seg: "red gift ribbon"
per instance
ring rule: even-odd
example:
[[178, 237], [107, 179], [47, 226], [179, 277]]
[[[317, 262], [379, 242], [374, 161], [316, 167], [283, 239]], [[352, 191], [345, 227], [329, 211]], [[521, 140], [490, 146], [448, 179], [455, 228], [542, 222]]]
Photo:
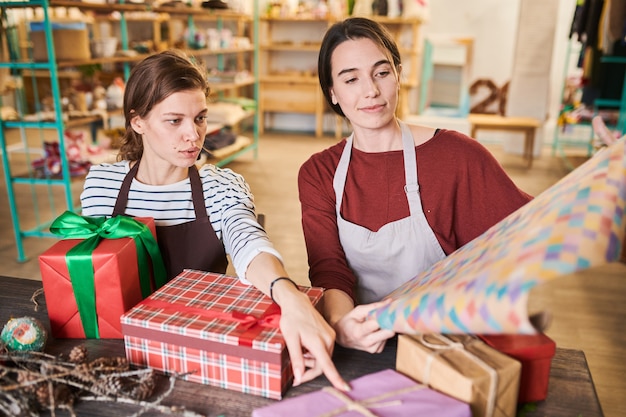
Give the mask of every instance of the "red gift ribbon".
[[140, 302], [138, 306], [144, 306], [152, 308], [161, 309], [166, 313], [170, 314], [181, 313], [194, 314], [206, 319], [219, 319], [233, 321], [239, 323], [237, 330], [242, 331], [239, 336], [239, 345], [251, 347], [254, 340], [264, 328], [271, 328], [278, 329], [280, 320], [280, 308], [276, 303], [271, 303], [265, 311], [263, 311], [259, 317], [237, 311], [232, 311], [228, 312], [177, 304], [173, 302], [148, 298]]

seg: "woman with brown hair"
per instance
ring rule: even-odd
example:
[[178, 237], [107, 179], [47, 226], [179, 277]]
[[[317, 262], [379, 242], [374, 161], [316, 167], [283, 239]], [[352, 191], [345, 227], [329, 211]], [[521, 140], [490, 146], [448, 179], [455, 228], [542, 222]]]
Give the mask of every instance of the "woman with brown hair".
[[309, 262], [309, 277], [313, 285], [325, 288], [323, 314], [336, 331], [338, 343], [344, 346], [379, 353], [393, 333], [379, 328], [376, 321], [368, 318], [368, 314], [389, 293], [479, 235], [530, 200], [531, 196], [518, 189], [489, 151], [476, 141], [460, 132], [404, 123], [396, 117], [402, 69], [400, 52], [393, 38], [381, 24], [366, 18], [354, 17], [334, 24], [327, 32], [322, 42], [318, 62], [318, 73], [321, 89], [328, 103], [337, 114], [346, 118], [353, 130], [350, 136], [327, 149], [312, 156], [301, 167], [298, 178], [303, 227]]
[[331, 356], [334, 345], [334, 332], [287, 274], [280, 257], [256, 218], [253, 196], [243, 177], [230, 170], [207, 165], [197, 170], [195, 163], [202, 147], [207, 129], [207, 101], [209, 90], [204, 71], [180, 51], [167, 51], [147, 57], [133, 68], [124, 91], [125, 134], [117, 163], [93, 166], [86, 178], [81, 200], [83, 215], [99, 217], [122, 215], [154, 218], [160, 247], [170, 279], [186, 268], [221, 273], [226, 271], [228, 254], [240, 279], [250, 283], [273, 298], [282, 309], [280, 328], [291, 356], [295, 385], [312, 379], [324, 372], [333, 385], [341, 390], [347, 387], [332, 363]]

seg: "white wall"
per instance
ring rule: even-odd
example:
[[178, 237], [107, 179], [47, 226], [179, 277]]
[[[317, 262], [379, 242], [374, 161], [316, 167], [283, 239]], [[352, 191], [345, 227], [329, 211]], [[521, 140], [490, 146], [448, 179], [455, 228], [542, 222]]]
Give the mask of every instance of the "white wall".
[[501, 85], [508, 80], [511, 70], [519, 4], [519, 0], [430, 0], [430, 20], [423, 27], [424, 35], [470, 36], [474, 38], [474, 46], [473, 63], [470, 73], [470, 81], [479, 78], [488, 78], [493, 80], [496, 84]]
[[[430, 0], [430, 20], [424, 27], [425, 34], [474, 36], [474, 57], [470, 78], [471, 82], [480, 78], [490, 78], [498, 85], [502, 85], [509, 80], [512, 70], [514, 49], [518, 27], [518, 16], [520, 0]], [[557, 112], [562, 86], [566, 48], [576, 0], [545, 0], [559, 2], [559, 18], [556, 23], [556, 35], [553, 58], [550, 91], [550, 108]]]

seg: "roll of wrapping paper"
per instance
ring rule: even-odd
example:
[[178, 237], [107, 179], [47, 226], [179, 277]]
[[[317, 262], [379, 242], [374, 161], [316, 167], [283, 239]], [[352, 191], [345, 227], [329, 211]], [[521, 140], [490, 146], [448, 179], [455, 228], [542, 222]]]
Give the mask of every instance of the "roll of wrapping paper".
[[408, 334], [431, 333], [467, 334], [537, 333], [529, 320], [527, 308], [528, 293], [535, 285], [579, 271], [619, 260], [626, 227], [626, 142], [624, 138], [602, 150], [550, 188], [475, 239], [437, 263], [390, 294], [391, 303], [370, 312], [382, 328]]

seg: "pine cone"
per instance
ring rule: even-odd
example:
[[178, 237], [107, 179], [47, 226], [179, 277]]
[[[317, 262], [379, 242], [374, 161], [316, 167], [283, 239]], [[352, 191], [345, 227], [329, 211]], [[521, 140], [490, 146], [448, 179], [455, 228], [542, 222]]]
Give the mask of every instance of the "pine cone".
[[143, 375], [134, 388], [130, 394], [131, 397], [137, 400], [145, 400], [153, 394], [155, 387], [156, 383], [155, 378], [155, 372], [151, 371]]
[[31, 383], [41, 378], [39, 377], [41, 376], [27, 370], [23, 370], [21, 371], [17, 371], [17, 381], [22, 387], [25, 392], [32, 393], [36, 391], [38, 384]]
[[114, 370], [119, 371], [125, 371], [129, 369], [129, 365], [127, 360], [123, 357], [103, 357], [96, 359], [89, 363], [89, 367], [91, 371], [109, 371], [109, 372]]
[[71, 388], [64, 384], [56, 384], [54, 387], [54, 394], [55, 404], [57, 407], [60, 406], [70, 407], [74, 404], [75, 398]]
[[68, 359], [71, 362], [77, 364], [81, 364], [86, 362], [87, 358], [87, 350], [85, 346], [83, 345], [78, 345], [80, 346], [76, 346], [70, 351]]
[[38, 385], [36, 390], [35, 393], [37, 402], [42, 406], [46, 408], [50, 406], [50, 390], [48, 384], [44, 383]]
[[94, 391], [98, 392], [99, 394], [112, 396], [116, 396], [123, 395], [127, 389], [127, 382], [120, 376], [107, 375], [99, 378], [97, 385], [93, 386]]
[[72, 380], [79, 382], [90, 384], [95, 383], [95, 376], [91, 372], [90, 365], [86, 363], [81, 363], [76, 366], [71, 374]]

